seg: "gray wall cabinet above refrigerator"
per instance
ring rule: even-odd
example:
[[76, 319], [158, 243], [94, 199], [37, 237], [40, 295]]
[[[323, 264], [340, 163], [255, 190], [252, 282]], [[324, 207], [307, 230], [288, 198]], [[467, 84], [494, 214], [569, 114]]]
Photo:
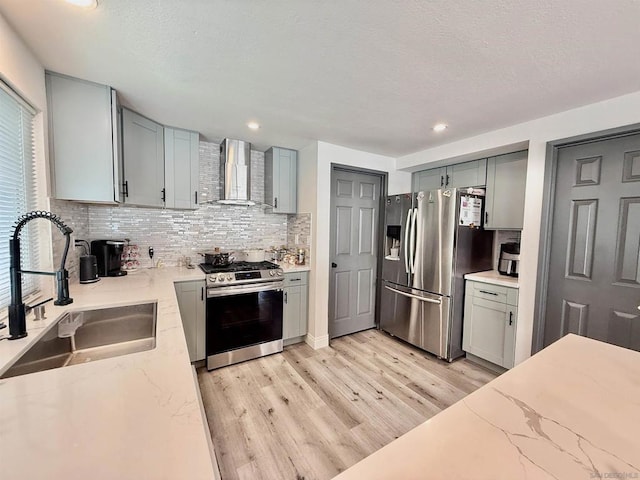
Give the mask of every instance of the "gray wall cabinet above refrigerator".
[[499, 230], [521, 230], [523, 226], [525, 193], [528, 151], [523, 151], [510, 154], [488, 158], [487, 167], [486, 203], [485, 211], [484, 228]]
[[297, 151], [278, 147], [272, 147], [265, 152], [265, 204], [272, 206], [271, 213], [286, 213], [288, 214], [297, 213]]
[[165, 202], [164, 137], [164, 130], [163, 126], [137, 113], [125, 108], [122, 113], [123, 127], [123, 147], [125, 203], [135, 205], [158, 207], [163, 207]]
[[414, 191], [427, 191], [436, 190], [440, 188], [456, 188], [484, 186], [486, 181], [487, 159], [481, 159], [438, 168], [420, 171], [415, 173], [413, 177], [413, 185]]
[[52, 189], [54, 198], [87, 202], [113, 203], [121, 201], [121, 176], [122, 170], [119, 155], [119, 131], [118, 110], [116, 92], [110, 87], [53, 73], [48, 71], [45, 76], [47, 94], [48, 112], [49, 147], [52, 178]]

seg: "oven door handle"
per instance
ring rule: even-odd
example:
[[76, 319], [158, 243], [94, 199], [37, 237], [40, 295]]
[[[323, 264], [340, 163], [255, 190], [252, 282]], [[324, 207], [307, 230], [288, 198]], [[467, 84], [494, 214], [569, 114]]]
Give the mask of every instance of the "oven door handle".
[[211, 298], [252, 293], [274, 290], [279, 291], [284, 287], [284, 282], [270, 282], [250, 286], [248, 285], [233, 287], [219, 287], [207, 288], [207, 298]]

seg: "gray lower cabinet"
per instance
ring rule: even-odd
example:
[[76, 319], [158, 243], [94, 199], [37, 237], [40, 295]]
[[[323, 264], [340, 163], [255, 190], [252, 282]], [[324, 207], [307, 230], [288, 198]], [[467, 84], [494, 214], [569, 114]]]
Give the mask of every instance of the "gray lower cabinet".
[[515, 347], [515, 340], [517, 320], [518, 289], [505, 287], [491, 284], [467, 280], [465, 291], [464, 324], [463, 329], [463, 350], [492, 363], [508, 369], [514, 367]]
[[121, 201], [122, 170], [119, 153], [120, 126], [116, 91], [110, 87], [50, 72], [45, 73], [48, 113], [49, 148], [52, 178], [53, 196], [58, 199], [92, 202], [105, 202], [112, 203]]
[[122, 108], [122, 138], [123, 142], [124, 184], [125, 203], [135, 205], [157, 207], [165, 207], [165, 197], [164, 130], [163, 126], [129, 109]]
[[265, 152], [265, 204], [272, 206], [271, 213], [297, 213], [297, 151], [278, 147], [272, 147]]
[[206, 338], [205, 334], [206, 322], [205, 308], [206, 302], [206, 297], [205, 282], [201, 280], [190, 281], [175, 283], [175, 288], [182, 322], [191, 362], [204, 360], [206, 356], [205, 345]]
[[283, 308], [283, 337], [285, 344], [295, 343], [302, 340], [307, 333], [308, 309], [308, 272], [297, 272], [293, 273], [285, 273], [284, 278], [285, 283], [283, 299], [284, 303]]
[[166, 207], [180, 209], [196, 209], [198, 205], [199, 171], [199, 134], [196, 132], [168, 127], [164, 127], [164, 162]]
[[524, 207], [528, 151], [522, 151], [514, 153], [489, 158], [487, 164], [487, 174], [486, 197], [484, 229], [519, 230], [523, 228]]
[[467, 187], [484, 186], [486, 181], [487, 159], [479, 159], [443, 167], [416, 172], [413, 178], [413, 185], [414, 191], [424, 191], [435, 190], [441, 188], [458, 188]]

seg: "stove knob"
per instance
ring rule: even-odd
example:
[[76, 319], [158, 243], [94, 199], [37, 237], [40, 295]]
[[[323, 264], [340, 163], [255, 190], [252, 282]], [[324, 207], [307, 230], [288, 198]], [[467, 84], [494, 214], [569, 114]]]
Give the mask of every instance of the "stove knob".
[[213, 275], [212, 274], [209, 278], [209, 281], [213, 283], [215, 283], [217, 281], [217, 277]]
[[229, 281], [233, 280], [233, 276], [230, 274], [228, 274], [226, 278]]
[[219, 282], [223, 282], [225, 279], [225, 278], [224, 274], [219, 274], [218, 276], [218, 280]]
[[281, 276], [283, 275], [283, 271], [279, 269], [277, 271], [277, 276]]
[[276, 275], [276, 272], [273, 270], [269, 270], [269, 275], [272, 276]]

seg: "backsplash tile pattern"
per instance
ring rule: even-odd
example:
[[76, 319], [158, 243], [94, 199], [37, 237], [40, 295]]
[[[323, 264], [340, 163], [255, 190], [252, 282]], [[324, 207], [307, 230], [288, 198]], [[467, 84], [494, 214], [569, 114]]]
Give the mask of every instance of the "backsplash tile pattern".
[[[198, 252], [219, 247], [223, 249], [265, 248], [277, 245], [287, 244], [288, 215], [266, 213], [262, 204], [264, 197], [264, 152], [251, 151], [251, 199], [260, 204], [255, 206], [234, 206], [205, 203], [196, 210], [175, 210], [139, 207], [85, 204], [51, 199], [51, 209], [62, 216], [74, 229], [74, 237], [91, 240], [103, 238], [123, 239], [128, 238], [141, 248], [141, 267], [150, 267], [152, 263], [148, 256], [148, 246], [154, 246], [154, 261], [162, 260], [165, 265], [176, 265], [180, 256], [190, 256], [194, 264], [199, 262]], [[199, 151], [200, 161], [200, 174], [199, 197], [207, 202], [216, 202], [220, 197], [220, 167], [219, 144], [200, 141]], [[82, 251], [78, 248], [71, 252], [67, 264], [71, 279], [77, 279], [78, 258]], [[60, 256], [65, 243], [53, 235], [54, 260]]]
[[[307, 213], [302, 213], [300, 214], [292, 214], [288, 215], [287, 238], [287, 245], [290, 249], [295, 248], [304, 248], [308, 255], [310, 250], [311, 236], [311, 214]], [[298, 237], [298, 242], [296, 242], [296, 234]]]
[[[50, 210], [57, 215], [69, 226], [74, 230], [71, 236], [71, 244], [67, 258], [66, 267], [72, 280], [78, 279], [79, 257], [84, 254], [84, 249], [80, 247], [74, 247], [74, 239], [81, 239], [90, 241], [89, 223], [88, 214], [88, 205], [64, 200], [50, 199]], [[53, 263], [55, 269], [58, 270], [65, 244], [65, 237], [61, 235], [58, 229], [52, 228], [52, 241]]]

